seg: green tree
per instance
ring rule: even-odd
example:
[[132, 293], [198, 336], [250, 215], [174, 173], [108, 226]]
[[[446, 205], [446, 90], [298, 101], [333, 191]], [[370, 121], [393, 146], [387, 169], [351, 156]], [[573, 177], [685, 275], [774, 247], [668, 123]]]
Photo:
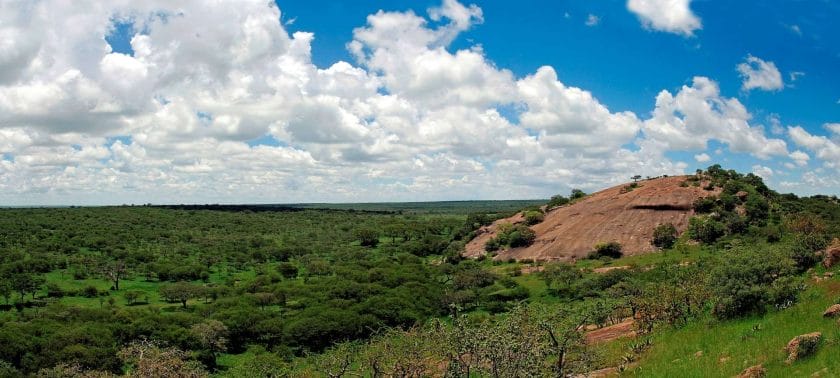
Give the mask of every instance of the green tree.
[[160, 287], [159, 292], [162, 297], [169, 302], [180, 302], [183, 308], [187, 308], [187, 300], [198, 297], [201, 293], [201, 287], [197, 285], [187, 282], [181, 281], [176, 283], [163, 285]]
[[379, 232], [373, 229], [364, 228], [356, 231], [356, 237], [359, 241], [362, 246], [369, 247], [374, 247], [378, 245], [379, 241]]
[[657, 226], [654, 230], [652, 244], [657, 247], [663, 249], [668, 249], [672, 247], [677, 240], [677, 230], [675, 226], [671, 223], [665, 223]]
[[611, 241], [613, 242], [609, 242], [596, 244], [595, 248], [591, 256], [593, 258], [609, 257], [612, 258], [620, 258], [622, 255], [622, 248], [619, 242]]

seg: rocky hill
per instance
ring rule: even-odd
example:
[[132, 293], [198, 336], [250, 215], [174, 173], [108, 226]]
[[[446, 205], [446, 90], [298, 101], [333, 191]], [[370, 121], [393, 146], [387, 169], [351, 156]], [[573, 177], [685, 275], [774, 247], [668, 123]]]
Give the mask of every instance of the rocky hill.
[[[672, 223], [681, 234], [687, 228], [689, 218], [694, 214], [692, 205], [697, 198], [720, 194], [720, 188], [705, 190], [706, 183], [702, 182], [697, 186], [683, 184], [690, 176], [673, 176], [639, 181], [635, 188], [629, 183], [603, 190], [567, 205], [551, 209], [546, 212], [544, 221], [530, 227], [536, 234], [536, 239], [530, 246], [501, 250], [495, 258], [501, 260], [515, 259], [554, 260], [569, 261], [586, 257], [597, 243], [615, 241], [620, 243], [626, 256], [654, 251], [651, 241], [654, 228], [659, 224]], [[476, 237], [467, 244], [464, 255], [468, 257], [477, 257], [486, 253], [484, 247], [488, 240], [494, 237], [500, 225], [507, 223], [515, 224], [525, 222], [521, 213], [512, 217], [499, 220], [478, 230]]]

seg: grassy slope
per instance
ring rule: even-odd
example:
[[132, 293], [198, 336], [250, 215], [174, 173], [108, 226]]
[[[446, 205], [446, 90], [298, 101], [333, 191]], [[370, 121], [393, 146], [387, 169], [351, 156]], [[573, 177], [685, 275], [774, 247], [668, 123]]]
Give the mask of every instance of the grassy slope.
[[[760, 316], [724, 322], [698, 321], [680, 329], [664, 329], [654, 334], [652, 347], [641, 360], [638, 367], [624, 374], [628, 376], [659, 377], [732, 377], [747, 367], [761, 363], [767, 368], [769, 377], [809, 376], [823, 370], [822, 376], [835, 376], [840, 373], [840, 326], [836, 320], [823, 318], [821, 313], [840, 297], [840, 280], [833, 279], [814, 284], [802, 294], [800, 302], [788, 309], [773, 312]], [[785, 364], [786, 355], [783, 350], [788, 341], [798, 335], [816, 331], [823, 332], [823, 342], [817, 354], [790, 365]], [[694, 355], [702, 350], [702, 357]]]
[[[709, 318], [692, 322], [688, 326], [676, 329], [665, 326], [660, 327], [652, 335], [653, 346], [644, 353], [636, 366], [621, 375], [631, 377], [733, 377], [749, 366], [761, 363], [767, 368], [769, 377], [807, 377], [820, 371], [823, 377], [840, 376], [840, 324], [837, 320], [824, 318], [820, 315], [830, 305], [840, 300], [840, 280], [839, 276], [822, 282], [809, 281], [809, 286], [802, 294], [798, 303], [787, 309], [769, 312], [765, 315], [721, 322]], [[697, 246], [685, 246], [685, 253], [673, 251], [626, 257], [611, 261], [607, 266], [633, 265], [642, 266], [663, 262], [676, 263], [695, 260], [712, 252]], [[788, 341], [798, 335], [816, 331], [823, 332], [823, 343], [816, 355], [790, 365], [785, 364], [786, 355], [783, 350]], [[515, 281], [529, 289], [531, 302], [558, 303], [558, 299], [548, 294], [544, 283], [537, 273], [514, 277]], [[621, 356], [626, 353], [632, 340], [621, 339], [608, 344], [599, 346], [595, 349], [608, 367], [620, 364]], [[576, 264], [582, 268], [594, 268], [606, 265], [600, 260], [583, 260]], [[501, 273], [519, 265], [512, 263], [496, 264], [492, 269]], [[835, 274], [840, 274], [840, 269], [834, 267]], [[817, 269], [816, 274], [822, 274], [825, 270]], [[695, 355], [702, 350], [702, 356]]]

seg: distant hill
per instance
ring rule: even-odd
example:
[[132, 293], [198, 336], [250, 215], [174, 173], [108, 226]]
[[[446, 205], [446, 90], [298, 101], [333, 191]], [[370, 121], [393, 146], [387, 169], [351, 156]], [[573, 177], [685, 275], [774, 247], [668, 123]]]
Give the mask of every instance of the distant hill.
[[[569, 261], [586, 257], [597, 243], [616, 241], [620, 243], [626, 256], [654, 251], [651, 241], [654, 228], [659, 224], [672, 223], [681, 234], [687, 228], [689, 218], [694, 215], [692, 204], [699, 198], [720, 194], [720, 187], [703, 189], [709, 184], [701, 181], [694, 185], [686, 185], [687, 180], [693, 176], [672, 176], [639, 181], [636, 185], [627, 183], [592, 194], [571, 204], [551, 209], [546, 212], [544, 221], [530, 227], [536, 234], [536, 240], [529, 246], [502, 250], [494, 257], [499, 260], [517, 259], [554, 260]], [[499, 226], [505, 223], [524, 223], [524, 216], [520, 213], [512, 217], [499, 220], [488, 226], [482, 227], [476, 232], [477, 236], [466, 245], [464, 256], [477, 257], [485, 254], [485, 243], [495, 236]]]

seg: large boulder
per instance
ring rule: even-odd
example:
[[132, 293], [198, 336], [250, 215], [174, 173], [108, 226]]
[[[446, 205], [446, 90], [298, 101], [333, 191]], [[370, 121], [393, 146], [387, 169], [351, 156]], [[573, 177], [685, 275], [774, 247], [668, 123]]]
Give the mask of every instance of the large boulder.
[[763, 365], [759, 364], [754, 366], [749, 367], [739, 374], [736, 378], [762, 378], [766, 377], [767, 372]]
[[839, 262], [840, 262], [840, 239], [835, 238], [831, 244], [827, 247], [823, 254], [823, 264], [826, 268], [830, 268]]
[[840, 304], [834, 304], [824, 311], [823, 316], [832, 318], [840, 316]]
[[822, 338], [821, 332], [814, 332], [797, 336], [790, 340], [785, 349], [788, 354], [787, 363], [792, 363], [802, 358], [813, 354], [817, 349]]

